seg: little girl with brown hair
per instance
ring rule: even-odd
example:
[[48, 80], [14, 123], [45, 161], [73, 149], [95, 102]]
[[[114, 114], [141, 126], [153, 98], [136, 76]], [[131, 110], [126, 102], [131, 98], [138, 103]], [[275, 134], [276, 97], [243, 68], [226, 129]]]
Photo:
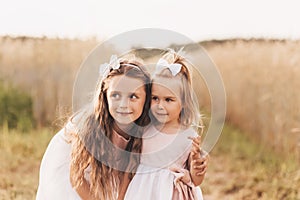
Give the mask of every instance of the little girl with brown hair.
[[102, 76], [99, 81], [95, 94], [93, 103], [92, 103], [82, 111], [72, 117], [64, 128], [55, 135], [51, 141], [45, 153], [41, 164], [39, 185], [36, 199], [40, 200], [77, 199], [123, 199], [124, 193], [134, 172], [139, 163], [139, 155], [142, 145], [142, 137], [143, 129], [149, 122], [148, 112], [151, 98], [150, 87], [150, 76], [141, 63], [134, 60], [124, 59], [117, 59], [116, 56], [112, 56], [111, 62], [102, 68]]

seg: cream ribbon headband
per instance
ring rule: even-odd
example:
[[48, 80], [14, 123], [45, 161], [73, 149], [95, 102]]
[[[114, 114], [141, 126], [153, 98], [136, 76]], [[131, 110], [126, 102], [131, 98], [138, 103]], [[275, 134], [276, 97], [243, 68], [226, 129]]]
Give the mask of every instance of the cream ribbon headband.
[[[110, 72], [112, 70], [119, 69], [121, 67], [120, 63], [120, 59], [117, 59], [119, 58], [115, 55], [112, 55], [110, 59], [110, 62], [108, 63], [101, 64], [99, 68], [99, 74], [104, 78], [106, 78]], [[135, 68], [139, 70], [141, 70], [140, 68], [134, 65], [130, 64], [124, 64], [125, 66], [129, 66]]]
[[159, 60], [156, 65], [156, 71], [160, 71], [167, 68], [168, 69], [170, 70], [173, 76], [175, 76], [181, 71], [182, 65], [178, 63], [174, 63], [170, 64], [164, 59], [159, 59]]

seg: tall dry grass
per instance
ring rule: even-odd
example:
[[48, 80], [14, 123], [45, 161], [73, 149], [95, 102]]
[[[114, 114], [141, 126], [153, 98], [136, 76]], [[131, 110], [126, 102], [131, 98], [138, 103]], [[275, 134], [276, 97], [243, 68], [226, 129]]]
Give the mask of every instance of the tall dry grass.
[[208, 42], [203, 44], [214, 61], [219, 68], [224, 82], [227, 95], [227, 121], [234, 124], [255, 137], [274, 147], [278, 151], [292, 151], [300, 160], [300, 95], [299, 91], [300, 85], [300, 41], [282, 40], [240, 40], [236, 40]]
[[34, 102], [34, 115], [39, 127], [47, 125], [57, 119], [65, 118], [66, 113], [71, 112], [72, 98], [72, 91], [76, 73], [84, 59], [97, 43], [96, 39], [91, 39], [86, 41], [61, 39], [34, 38], [22, 37], [16, 38], [6, 37], [0, 37], [0, 79], [11, 82], [18, 87], [29, 93], [32, 97]]
[[[300, 157], [300, 95], [298, 91], [300, 87], [300, 41], [258, 40], [237, 40], [201, 42], [219, 69], [223, 78], [227, 95], [227, 121], [237, 126], [280, 151], [293, 151], [296, 156]], [[34, 103], [34, 114], [39, 126], [44, 126], [59, 118], [63, 118], [71, 110], [72, 92], [73, 85], [78, 68], [88, 54], [98, 43], [95, 39], [84, 41], [78, 40], [35, 38], [20, 38], [0, 37], [0, 78], [12, 82], [17, 86], [28, 92], [32, 96]]]

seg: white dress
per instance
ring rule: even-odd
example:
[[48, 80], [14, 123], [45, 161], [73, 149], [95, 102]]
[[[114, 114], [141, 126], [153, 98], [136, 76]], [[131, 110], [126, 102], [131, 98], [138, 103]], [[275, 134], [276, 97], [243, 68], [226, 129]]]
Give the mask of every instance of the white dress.
[[197, 133], [191, 128], [181, 131], [175, 134], [165, 134], [157, 130], [154, 126], [150, 126], [145, 132], [143, 136], [143, 146], [141, 158], [141, 162], [134, 177], [128, 187], [125, 197], [126, 200], [163, 200], [194, 199], [201, 200], [203, 199], [200, 187], [195, 187], [191, 181], [189, 173], [186, 168], [186, 164], [192, 145], [192, 140], [188, 139], [188, 137], [196, 137]]
[[[36, 200], [80, 200], [81, 198], [77, 193], [72, 187], [70, 180], [70, 171], [71, 153], [72, 147], [68, 133], [76, 131], [74, 126], [70, 121], [66, 126], [66, 127], [59, 131], [51, 140], [46, 150], [41, 162], [39, 178], [39, 184], [36, 197]], [[112, 143], [117, 145], [120, 149], [125, 149], [129, 141], [113, 131], [112, 139]], [[85, 172], [85, 178], [89, 181], [89, 167]]]
[[81, 199], [75, 190], [72, 188], [70, 180], [70, 171], [71, 149], [71, 144], [65, 134], [65, 133], [69, 132], [68, 127], [71, 128], [68, 124], [67, 126], [58, 132], [51, 140], [48, 146], [41, 162], [39, 178], [39, 184], [36, 197], [36, 200], [79, 200]]

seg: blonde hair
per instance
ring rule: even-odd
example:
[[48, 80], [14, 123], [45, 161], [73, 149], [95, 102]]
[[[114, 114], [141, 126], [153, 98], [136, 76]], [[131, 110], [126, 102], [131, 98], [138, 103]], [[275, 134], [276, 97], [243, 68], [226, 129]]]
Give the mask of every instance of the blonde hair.
[[173, 50], [169, 49], [164, 55], [163, 53], [162, 59], [166, 60], [170, 64], [181, 64], [181, 70], [174, 76], [168, 68], [164, 68], [159, 71], [156, 71], [152, 79], [152, 83], [159, 77], [168, 78], [180, 81], [180, 85], [181, 101], [183, 102], [182, 107], [179, 118], [181, 125], [188, 127], [192, 125], [196, 126], [197, 128], [201, 127], [201, 134], [203, 131], [203, 122], [202, 122], [198, 104], [196, 100], [196, 96], [193, 91], [192, 84], [191, 73], [187, 66], [191, 65], [185, 58], [181, 56]]
[[74, 138], [71, 159], [71, 168], [73, 171], [74, 177], [71, 178], [75, 181], [75, 188], [79, 187], [84, 180], [85, 171], [89, 166], [91, 170], [90, 177], [90, 189], [93, 195], [97, 199], [116, 199], [119, 191], [120, 179], [123, 175], [123, 171], [118, 171], [118, 173], [114, 173], [113, 167], [102, 162], [101, 158], [105, 158], [108, 163], [115, 163], [115, 153], [118, 149], [111, 144], [111, 140], [114, 122], [113, 118], [109, 112], [107, 97], [107, 90], [111, 79], [115, 76], [120, 76], [122, 75], [140, 79], [144, 82], [144, 86], [146, 93], [146, 101], [143, 108], [143, 112], [141, 115], [135, 122], [138, 126], [134, 126], [134, 128], [130, 130], [133, 134], [125, 150], [134, 153], [127, 156], [122, 157], [121, 165], [127, 169], [133, 174], [136, 170], [140, 160], [139, 154], [141, 153], [143, 127], [147, 125], [150, 121], [148, 114], [150, 105], [151, 95], [150, 77], [147, 71], [144, 69], [142, 64], [133, 60], [128, 60], [124, 59], [120, 61], [120, 69], [111, 69], [106, 77], [102, 79], [99, 79], [93, 102], [88, 109], [83, 112], [83, 116], [79, 123], [76, 124], [78, 131]]

